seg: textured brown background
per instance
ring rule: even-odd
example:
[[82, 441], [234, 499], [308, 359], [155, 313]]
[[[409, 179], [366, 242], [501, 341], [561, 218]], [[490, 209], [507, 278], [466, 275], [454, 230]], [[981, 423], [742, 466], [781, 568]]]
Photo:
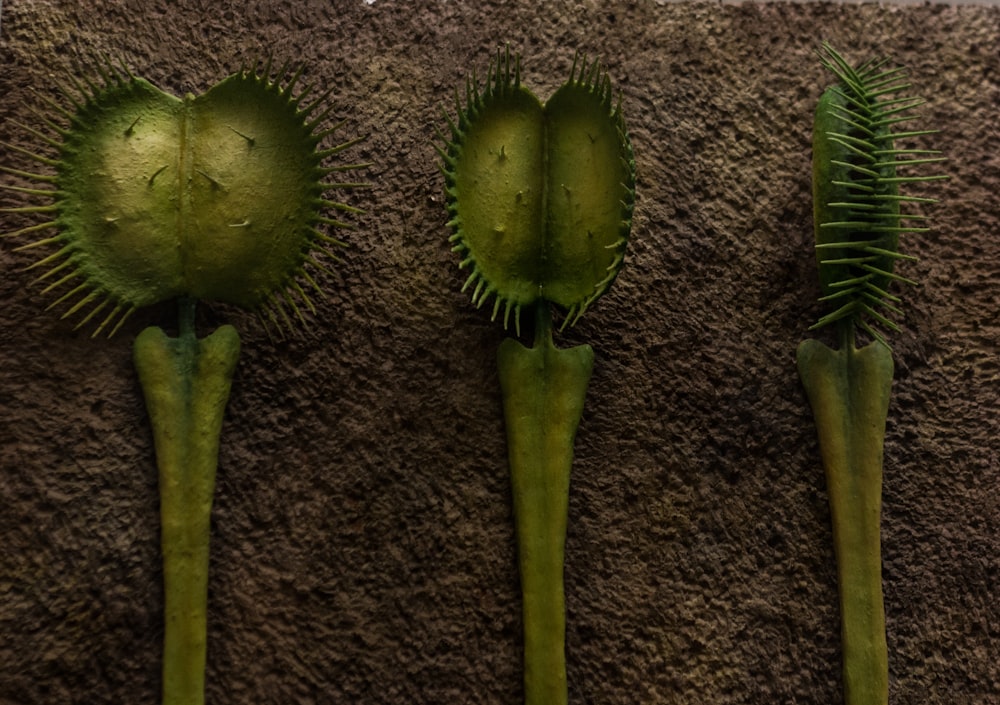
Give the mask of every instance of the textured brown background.
[[[887, 434], [883, 532], [892, 704], [1000, 704], [1000, 431], [998, 427], [1000, 238], [1000, 11], [995, 7], [675, 4], [616, 2], [303, 1], [225, 0], [19, 0], [3, 3], [0, 140], [34, 144], [11, 120], [32, 123], [33, 91], [55, 96], [50, 79], [97, 52], [119, 56], [136, 72], [175, 94], [203, 91], [252, 56], [270, 52], [306, 62], [308, 82], [334, 87], [335, 116], [369, 140], [352, 156], [376, 162], [366, 175], [375, 187], [348, 197], [365, 210], [336, 278], [323, 277], [330, 295], [304, 338], [273, 343], [250, 315], [203, 307], [201, 330], [232, 320], [244, 335], [244, 349], [224, 429], [212, 538], [208, 696], [211, 704], [516, 703], [521, 698], [519, 601], [495, 352], [503, 333], [458, 290], [464, 278], [449, 250], [434, 142], [455, 89], [505, 42], [523, 54], [524, 81], [544, 99], [566, 78], [576, 50], [603, 58], [622, 97], [639, 167], [638, 202], [628, 262], [613, 290], [560, 343], [591, 342], [598, 359], [577, 444], [567, 550], [568, 662], [571, 703], [826, 705], [841, 702], [837, 597], [827, 504], [812, 423], [794, 368], [794, 349], [819, 311], [811, 241], [809, 142], [814, 102], [828, 79], [812, 53], [825, 38], [854, 60], [887, 52], [910, 67], [953, 178], [934, 188], [933, 232], [906, 241], [921, 288], [906, 292], [906, 325], [893, 339], [898, 370]], [[21, 268], [35, 258], [7, 242], [0, 257], [0, 704], [155, 703], [158, 699], [162, 600], [156, 490], [150, 435], [130, 358], [130, 343], [144, 324], [173, 322], [170, 306], [138, 314], [113, 340], [92, 340], [49, 312]], [[4, 215], [4, 231], [24, 222]], [[20, 163], [4, 148], [0, 162]]]

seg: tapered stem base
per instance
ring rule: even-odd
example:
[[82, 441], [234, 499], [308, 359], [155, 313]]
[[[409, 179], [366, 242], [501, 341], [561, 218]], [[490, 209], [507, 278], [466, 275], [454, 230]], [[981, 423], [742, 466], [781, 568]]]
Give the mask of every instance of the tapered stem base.
[[134, 348], [134, 360], [152, 424], [159, 476], [161, 511], [161, 541], [164, 571], [165, 623], [163, 666], [163, 705], [203, 705], [204, 695], [207, 629], [207, 593], [210, 515], [214, 490], [220, 430], [241, 343], [235, 329], [226, 325], [202, 340], [196, 339], [191, 322], [182, 316], [181, 335], [170, 339], [160, 328], [148, 328], [137, 337]]
[[851, 341], [834, 351], [816, 340], [806, 340], [798, 349], [798, 369], [814, 413], [828, 491], [838, 572], [842, 630], [843, 671], [846, 705], [886, 705], [888, 701], [888, 666], [885, 621], [881, 576], [880, 521], [884, 435], [894, 368], [890, 350], [878, 341], [858, 350]]
[[548, 319], [540, 316], [534, 348], [526, 348], [511, 338], [501, 343], [498, 358], [507, 434], [523, 606], [525, 705], [566, 705], [568, 699], [565, 658], [565, 613], [563, 573], [570, 475], [575, 435], [582, 413], [593, 362], [593, 351], [588, 345], [562, 350], [554, 347]]

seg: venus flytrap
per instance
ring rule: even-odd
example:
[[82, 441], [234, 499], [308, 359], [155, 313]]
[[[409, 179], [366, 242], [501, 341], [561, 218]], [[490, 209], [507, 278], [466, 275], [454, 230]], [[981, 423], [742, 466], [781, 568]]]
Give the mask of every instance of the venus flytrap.
[[[813, 180], [815, 235], [822, 299], [831, 309], [811, 329], [834, 326], [841, 348], [834, 350], [817, 340], [802, 341], [797, 352], [798, 370], [814, 413], [831, 508], [841, 607], [843, 670], [846, 705], [885, 705], [888, 701], [888, 663], [881, 579], [880, 528], [883, 445], [893, 374], [892, 352], [879, 329], [899, 330], [889, 316], [899, 314], [898, 297], [887, 292], [892, 282], [914, 283], [893, 271], [896, 261], [914, 258], [898, 253], [899, 234], [925, 231], [904, 222], [924, 220], [921, 216], [903, 213], [900, 205], [933, 201], [899, 194], [899, 184], [947, 178], [943, 176], [900, 175], [896, 169], [943, 161], [936, 151], [897, 148], [896, 140], [930, 133], [925, 131], [893, 132], [893, 127], [916, 117], [910, 112], [923, 101], [899, 95], [908, 88], [903, 70], [886, 68], [886, 61], [868, 62], [854, 68], [829, 46], [824, 44], [821, 60], [839, 81], [821, 97], [816, 112], [813, 142]], [[855, 346], [858, 327], [874, 340], [860, 349]]]
[[462, 257], [460, 266], [472, 270], [462, 290], [472, 288], [472, 301], [479, 307], [493, 297], [492, 316], [520, 331], [522, 310], [529, 309], [534, 315], [534, 343], [530, 349], [511, 337], [500, 344], [498, 363], [507, 434], [523, 602], [525, 702], [529, 705], [565, 705], [567, 699], [563, 573], [569, 484], [574, 442], [593, 365], [593, 351], [587, 344], [568, 349], [555, 348], [552, 331], [552, 304], [566, 311], [563, 326], [573, 324], [609, 287], [622, 266], [634, 206], [635, 164], [620, 105], [612, 101], [610, 82], [598, 64], [577, 58], [569, 79], [544, 105], [520, 83], [520, 62], [507, 52], [497, 55], [482, 90], [474, 77], [467, 82], [464, 104], [456, 97], [457, 117], [441, 151], [454, 249]]
[[328, 175], [358, 169], [366, 164], [323, 165], [326, 160], [357, 143], [354, 139], [323, 150], [319, 143], [338, 128], [318, 130], [330, 108], [320, 109], [329, 93], [306, 102], [310, 88], [294, 93], [302, 69], [289, 74], [287, 63], [273, 77], [271, 60], [238, 71], [201, 95], [179, 99], [107, 62], [96, 67], [100, 78], [61, 88], [64, 102], [45, 100], [52, 114], [38, 114], [41, 129], [23, 127], [55, 155], [5, 145], [37, 166], [33, 171], [5, 166], [0, 171], [32, 186], [3, 185], [29, 199], [29, 203], [2, 212], [44, 214], [48, 219], [6, 234], [7, 238], [52, 230], [55, 234], [22, 245], [18, 251], [50, 246], [55, 251], [30, 265], [45, 293], [56, 297], [49, 307], [68, 306], [62, 317], [81, 316], [77, 327], [96, 321], [95, 335], [107, 330], [112, 336], [137, 308], [173, 299], [179, 301], [179, 336], [173, 339], [156, 327], [143, 330], [134, 343], [134, 361], [152, 424], [159, 475], [165, 595], [163, 705], [199, 705], [204, 702], [209, 526], [221, 424], [241, 346], [237, 331], [227, 324], [201, 340], [195, 334], [195, 303], [200, 299], [223, 301], [257, 312], [265, 327], [286, 331], [316, 308], [311, 295], [322, 293], [309, 269], [326, 270], [320, 258], [344, 244], [323, 232], [324, 226], [348, 227], [325, 212], [357, 210], [323, 195], [332, 188], [351, 189], [363, 184], [328, 182]]

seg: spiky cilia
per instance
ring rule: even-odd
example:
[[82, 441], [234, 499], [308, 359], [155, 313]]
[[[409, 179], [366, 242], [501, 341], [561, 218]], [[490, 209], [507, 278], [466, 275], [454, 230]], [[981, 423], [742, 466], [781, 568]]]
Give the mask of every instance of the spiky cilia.
[[494, 296], [493, 319], [502, 311], [505, 328], [512, 318], [519, 331], [521, 310], [526, 306], [555, 304], [567, 311], [563, 326], [573, 323], [608, 289], [621, 268], [631, 226], [635, 197], [635, 164], [619, 101], [614, 102], [609, 78], [598, 63], [576, 56], [569, 78], [544, 105], [521, 84], [520, 58], [506, 50], [497, 54], [482, 88], [474, 73], [466, 82], [464, 99], [456, 92], [456, 121], [447, 118], [451, 136], [439, 135], [446, 144], [438, 149], [444, 171], [452, 249], [461, 256], [460, 268], [472, 268], [462, 290], [472, 289], [472, 302], [479, 307]]
[[331, 91], [307, 101], [311, 86], [294, 93], [304, 68], [291, 71], [288, 62], [272, 74], [272, 60], [254, 61], [198, 97], [175, 98], [106, 59], [97, 63], [82, 81], [67, 73], [65, 85], [57, 85], [62, 101], [40, 96], [46, 110], [34, 109], [41, 128], [20, 127], [42, 145], [40, 149], [3, 145], [37, 165], [29, 170], [0, 165], [2, 172], [32, 186], [1, 185], [28, 198], [26, 205], [1, 210], [8, 214], [43, 214], [46, 220], [3, 234], [8, 238], [55, 231], [15, 249], [56, 248], [27, 268], [41, 273], [36, 279], [55, 299], [48, 308], [67, 305], [63, 318], [81, 314], [77, 327], [97, 320], [94, 336], [107, 329], [112, 336], [137, 308], [180, 297], [228, 302], [257, 312], [265, 326], [289, 331], [293, 317], [305, 322], [304, 310], [317, 311], [307, 287], [323, 294], [309, 269], [328, 271], [322, 260], [345, 243], [322, 232], [326, 227], [345, 228], [349, 224], [324, 214], [330, 210], [359, 214], [357, 208], [324, 197], [328, 189], [355, 189], [365, 184], [329, 182], [328, 175], [363, 168], [366, 164], [325, 165], [326, 160], [361, 141], [355, 138], [325, 149], [319, 144], [344, 123], [320, 130], [331, 109], [324, 105]]
[[813, 180], [815, 235], [823, 302], [832, 308], [809, 329], [814, 329], [836, 323], [853, 334], [855, 325], [884, 343], [885, 339], [875, 326], [899, 330], [889, 316], [900, 313], [899, 298], [888, 291], [892, 282], [916, 283], [894, 272], [895, 261], [916, 259], [897, 250], [900, 234], [923, 232], [929, 228], [907, 225], [905, 221], [924, 222], [925, 216], [901, 212], [901, 203], [934, 203], [934, 199], [899, 194], [900, 184], [948, 178], [943, 175], [900, 175], [896, 169], [945, 161], [936, 150], [898, 148], [895, 141], [935, 133], [931, 130], [897, 132], [893, 128], [918, 117], [911, 111], [923, 103], [923, 99], [900, 95], [909, 88], [904, 68], [887, 68], [888, 59], [870, 61], [854, 67], [826, 43], [820, 55], [822, 62], [839, 80], [823, 94], [816, 111], [813, 144]]

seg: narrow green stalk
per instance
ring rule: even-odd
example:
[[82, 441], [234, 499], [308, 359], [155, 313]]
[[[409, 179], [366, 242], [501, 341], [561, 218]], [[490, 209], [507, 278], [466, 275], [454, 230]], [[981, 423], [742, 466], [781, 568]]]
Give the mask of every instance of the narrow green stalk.
[[829, 496], [840, 598], [845, 705], [886, 705], [888, 701], [888, 664], [881, 573], [880, 531], [883, 442], [893, 374], [892, 353], [886, 345], [876, 341], [858, 350], [851, 334], [837, 351], [813, 339], [801, 342], [797, 354], [799, 372], [813, 410]]
[[558, 350], [553, 344], [549, 303], [538, 303], [534, 346], [528, 349], [512, 338], [504, 341], [499, 348], [498, 361], [506, 424], [523, 605], [525, 705], [565, 705], [568, 699], [565, 658], [565, 615], [563, 573], [570, 475], [574, 441], [582, 412], [593, 363], [593, 349], [587, 345]]
[[146, 328], [135, 340], [134, 359], [152, 425], [158, 466], [161, 509], [161, 542], [164, 565], [165, 623], [163, 666], [163, 705], [203, 705], [204, 696], [207, 630], [207, 592], [210, 515], [215, 481], [221, 425], [240, 348], [240, 340], [233, 326], [224, 326], [202, 340], [195, 338], [193, 301], [181, 303], [180, 337], [170, 339], [160, 328]]

